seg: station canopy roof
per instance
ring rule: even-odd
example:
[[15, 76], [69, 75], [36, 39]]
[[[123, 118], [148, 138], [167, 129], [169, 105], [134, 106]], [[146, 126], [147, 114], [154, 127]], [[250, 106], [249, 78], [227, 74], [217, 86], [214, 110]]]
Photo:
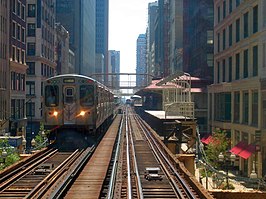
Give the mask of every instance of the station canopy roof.
[[[157, 84], [159, 83], [163, 80], [161, 79], [159, 80], [152, 80], [151, 84], [135, 93], [137, 95], [142, 95], [146, 92], [151, 91], [160, 91], [164, 89], [175, 89], [182, 88], [182, 86], [175, 84], [177, 83], [171, 82], [167, 82], [163, 84]], [[207, 89], [203, 88], [195, 88], [191, 87], [191, 92], [194, 93], [198, 93], [203, 92]], [[191, 77], [192, 81], [199, 80], [201, 79], [195, 77]]]

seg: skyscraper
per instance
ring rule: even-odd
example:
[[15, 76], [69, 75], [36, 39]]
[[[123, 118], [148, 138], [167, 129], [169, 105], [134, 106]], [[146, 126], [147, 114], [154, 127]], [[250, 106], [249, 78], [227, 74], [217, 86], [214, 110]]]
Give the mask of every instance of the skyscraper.
[[136, 75], [137, 73], [136, 80], [136, 86], [139, 87], [146, 85], [147, 85], [147, 77], [140, 74], [145, 74], [147, 73], [146, 58], [146, 34], [140, 34], [138, 37], [137, 41], [136, 58]]
[[189, 73], [193, 76], [195, 76], [211, 80], [213, 79], [213, 48], [214, 44], [213, 33], [213, 23], [214, 18], [213, 13], [213, 0], [202, 0], [200, 1], [188, 0], [183, 3], [184, 10], [183, 13], [184, 18], [183, 23], [183, 60], [183, 70]]
[[[103, 60], [104, 66], [102, 71], [99, 72], [106, 74], [108, 71], [108, 33], [109, 25], [108, 21], [109, 15], [109, 0], [97, 0], [96, 3], [96, 52], [97, 54], [101, 54], [103, 55]], [[108, 77], [107, 76], [103, 76], [105, 80], [106, 81]], [[97, 59], [99, 60], [100, 56], [101, 58], [102, 56], [99, 55]]]
[[147, 73], [151, 75], [154, 75], [155, 73], [155, 35], [155, 23], [157, 16], [158, 7], [158, 3], [157, 1], [148, 4], [148, 21], [147, 34], [146, 32], [147, 38]]
[[[110, 70], [109, 73], [116, 73], [116, 74], [120, 73], [120, 51], [110, 50], [109, 51], [109, 66], [108, 66]], [[109, 81], [111, 82], [107, 84], [107, 85], [113, 88], [118, 90], [120, 85], [120, 76], [118, 75], [111, 75], [113, 76], [108, 76]]]
[[74, 51], [75, 55], [75, 71], [77, 74], [90, 75], [95, 72], [95, 25], [96, 21], [95, 16], [96, 18], [96, 5], [94, 0], [56, 0], [56, 21], [61, 23], [69, 32], [70, 36], [70, 49]]

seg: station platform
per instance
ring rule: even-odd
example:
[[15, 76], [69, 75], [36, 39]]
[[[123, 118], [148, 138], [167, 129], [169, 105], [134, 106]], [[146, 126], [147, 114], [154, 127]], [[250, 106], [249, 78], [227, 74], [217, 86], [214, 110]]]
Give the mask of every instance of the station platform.
[[[185, 117], [181, 115], [165, 115], [165, 111], [153, 110], [145, 110], [140, 107], [135, 107], [136, 112], [143, 118], [146, 122], [162, 139], [162, 140], [174, 154], [178, 153], [185, 153], [189, 151], [193, 147], [196, 142], [196, 120], [193, 118]], [[181, 147], [185, 144], [186, 146], [186, 150], [182, 149], [185, 147]]]
[[167, 120], [165, 121], [170, 120], [191, 120], [191, 118], [186, 117], [178, 115], [166, 115], [166, 112], [164, 111], [147, 110], [145, 110], [145, 111], [145, 112], [161, 120]]

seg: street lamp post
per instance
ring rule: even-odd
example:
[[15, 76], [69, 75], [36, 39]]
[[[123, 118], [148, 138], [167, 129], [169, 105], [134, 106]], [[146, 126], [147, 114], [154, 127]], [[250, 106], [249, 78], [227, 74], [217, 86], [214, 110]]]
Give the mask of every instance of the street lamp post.
[[22, 140], [23, 152], [25, 155], [26, 148], [26, 144], [27, 142], [24, 136], [23, 135]]
[[255, 171], [255, 161], [253, 161], [253, 166], [252, 171], [250, 175], [250, 178], [255, 179], [258, 177]]
[[33, 150], [36, 144], [36, 142], [34, 138], [31, 140], [31, 146], [32, 150]]
[[[229, 157], [229, 153], [228, 153], [224, 155], [223, 154], [222, 152], [221, 152], [218, 157], [219, 162], [220, 162], [224, 163], [226, 170], [226, 185], [228, 190], [229, 188], [229, 175], [228, 177], [229, 169], [229, 165], [230, 163], [231, 166], [233, 161], [234, 162], [236, 158], [235, 154], [231, 153]], [[229, 164], [227, 163], [229, 162]]]
[[2, 153], [3, 163], [5, 166], [5, 160], [8, 154], [7, 153], [5, 149], [3, 149]]

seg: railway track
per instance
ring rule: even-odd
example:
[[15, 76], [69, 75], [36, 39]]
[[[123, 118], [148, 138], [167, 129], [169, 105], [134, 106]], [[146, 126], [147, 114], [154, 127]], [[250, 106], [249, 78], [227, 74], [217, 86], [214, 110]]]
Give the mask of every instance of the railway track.
[[35, 154], [34, 156], [14, 167], [12, 171], [6, 172], [2, 172], [0, 176], [0, 198], [56, 198], [60, 196], [68, 186], [69, 181], [71, 181], [72, 177], [76, 175], [82, 166], [87, 160], [92, 153], [95, 147], [93, 147], [81, 150], [77, 150], [73, 152], [60, 152], [56, 149], [46, 149], [40, 153]]
[[54, 172], [70, 154], [66, 153], [59, 152], [55, 149], [49, 149], [45, 154], [38, 156], [27, 164], [21, 165], [21, 167], [16, 171], [12, 177], [7, 178], [7, 176], [1, 177], [8, 180], [3, 181], [0, 185], [0, 197], [11, 198], [31, 198], [32, 193], [36, 190], [40, 188], [40, 184], [45, 181], [47, 182], [47, 179], [52, 176], [55, 172]]
[[[125, 127], [122, 157], [119, 158], [122, 163], [122, 181], [120, 188], [116, 188], [115, 192], [121, 191], [120, 194], [115, 195], [114, 198], [214, 198], [202, 187], [195, 186], [189, 181], [187, 181], [186, 176], [180, 168], [176, 166], [176, 162], [169, 158], [158, 142], [158, 138], [154, 138], [152, 133], [143, 120], [139, 117], [128, 107], [126, 113], [126, 121]], [[161, 178], [147, 178], [147, 168], [160, 168], [158, 175]]]
[[[192, 177], [185, 173], [180, 165], [170, 157], [160, 141], [147, 125], [128, 107], [124, 114], [117, 117], [101, 141], [96, 146], [82, 150], [77, 150], [72, 153], [60, 152], [55, 149], [47, 149], [16, 166], [16, 168], [9, 172], [2, 172], [0, 175], [0, 198], [72, 198], [140, 198], [213, 198], [210, 194], [191, 182], [188, 178]], [[160, 179], [148, 179], [146, 169], [151, 167], [160, 169], [159, 173]]]

